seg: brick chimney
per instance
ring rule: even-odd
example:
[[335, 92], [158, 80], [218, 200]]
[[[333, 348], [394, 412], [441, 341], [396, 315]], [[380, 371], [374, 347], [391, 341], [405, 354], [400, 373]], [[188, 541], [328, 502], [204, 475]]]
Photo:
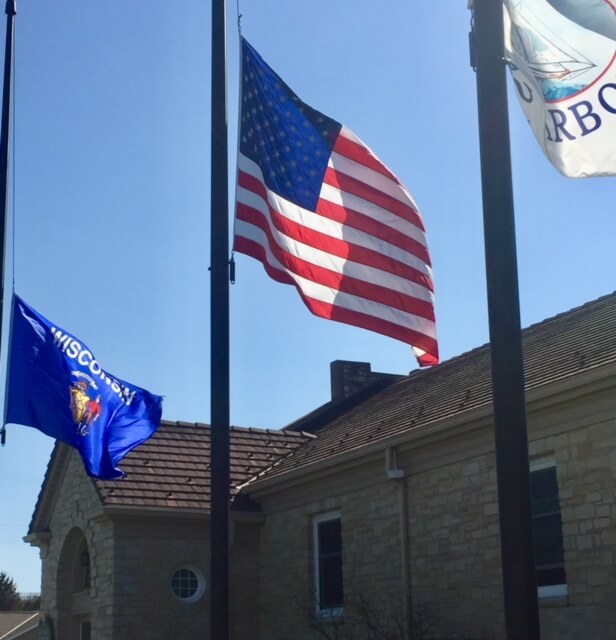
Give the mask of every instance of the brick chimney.
[[330, 363], [331, 389], [331, 398], [334, 402], [348, 398], [374, 382], [385, 378], [394, 379], [399, 377], [393, 374], [374, 372], [371, 371], [371, 364], [366, 362], [359, 362], [351, 361], [337, 360]]

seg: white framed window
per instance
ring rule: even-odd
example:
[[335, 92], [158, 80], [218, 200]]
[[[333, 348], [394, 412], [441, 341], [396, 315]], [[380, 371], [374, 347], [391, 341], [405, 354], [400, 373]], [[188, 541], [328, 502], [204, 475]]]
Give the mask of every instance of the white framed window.
[[344, 607], [343, 573], [342, 558], [342, 525], [340, 512], [329, 512], [313, 517], [313, 541], [316, 613], [322, 618], [342, 615]]
[[567, 596], [567, 590], [562, 529], [562, 522], [556, 468], [555, 462], [547, 459], [532, 461], [530, 466], [531, 502], [535, 563], [539, 598], [545, 598]]
[[189, 565], [179, 567], [173, 574], [170, 583], [171, 589], [174, 595], [180, 600], [188, 604], [195, 602], [200, 599], [205, 591], [205, 578], [201, 570], [195, 566]]

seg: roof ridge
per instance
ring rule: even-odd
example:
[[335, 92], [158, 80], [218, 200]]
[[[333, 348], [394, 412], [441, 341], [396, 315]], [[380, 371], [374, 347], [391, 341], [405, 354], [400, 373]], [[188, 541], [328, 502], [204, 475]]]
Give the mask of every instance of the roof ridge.
[[561, 319], [566, 316], [571, 316], [600, 303], [604, 302], [610, 298], [616, 297], [616, 291], [611, 292], [595, 299], [581, 304], [568, 310], [560, 312], [543, 320], [534, 323], [524, 328], [523, 333], [533, 330], [540, 326], [543, 326], [557, 320]]
[[[570, 317], [597, 304], [604, 302], [611, 298], [616, 297], [616, 290], [598, 298], [581, 304], [566, 311], [560, 312], [524, 327], [521, 330], [522, 338], [530, 332], [534, 333], [537, 328], [541, 328], [565, 317]], [[393, 386], [408, 379], [440, 368], [446, 365], [454, 363], [461, 359], [466, 358], [483, 350], [489, 350], [490, 346], [489, 340], [488, 342], [456, 355], [432, 367], [415, 369], [409, 372], [408, 376], [404, 376], [399, 380], [394, 382]]]
[[[247, 433], [251, 433], [267, 435], [273, 435], [283, 437], [296, 437], [302, 432], [294, 432], [281, 429], [258, 427], [245, 427], [237, 425], [229, 425], [230, 432]], [[203, 429], [206, 431], [211, 430], [211, 425], [207, 423], [197, 422], [193, 422], [178, 420], [170, 420], [162, 419], [161, 424], [166, 430], [192, 428]], [[305, 436], [311, 434], [303, 434]]]
[[160, 421], [163, 426], [170, 428], [170, 427], [177, 428], [201, 428], [205, 427], [209, 428], [210, 426], [208, 423], [179, 420], [164, 419]]
[[252, 433], [266, 435], [271, 435], [282, 438], [295, 438], [297, 439], [309, 437], [314, 437], [313, 435], [306, 432], [296, 431], [288, 431], [284, 428], [277, 429], [253, 427], [247, 427], [233, 426], [229, 427], [231, 431], [241, 433]]

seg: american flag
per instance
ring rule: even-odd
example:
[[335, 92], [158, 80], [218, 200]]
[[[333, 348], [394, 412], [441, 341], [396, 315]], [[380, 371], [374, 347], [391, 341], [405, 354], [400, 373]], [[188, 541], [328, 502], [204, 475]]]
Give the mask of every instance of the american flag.
[[412, 345], [420, 365], [438, 364], [432, 274], [423, 221], [410, 194], [389, 169], [383, 165], [368, 147], [343, 125], [305, 104], [263, 60], [251, 45], [242, 37], [241, 114], [234, 249], [262, 262], [268, 274], [277, 281], [294, 285], [310, 311], [318, 316], [371, 330]]

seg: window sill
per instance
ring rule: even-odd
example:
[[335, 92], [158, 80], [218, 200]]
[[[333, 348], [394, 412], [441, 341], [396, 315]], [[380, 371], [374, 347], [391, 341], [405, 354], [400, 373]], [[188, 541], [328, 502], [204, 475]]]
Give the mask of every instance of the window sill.
[[552, 585], [539, 587], [538, 592], [539, 604], [540, 608], [562, 607], [569, 605], [567, 584], [562, 584], [560, 585]]
[[339, 622], [344, 616], [344, 607], [337, 607], [337, 608], [318, 610], [314, 613], [317, 620], [324, 623], [331, 622]]

